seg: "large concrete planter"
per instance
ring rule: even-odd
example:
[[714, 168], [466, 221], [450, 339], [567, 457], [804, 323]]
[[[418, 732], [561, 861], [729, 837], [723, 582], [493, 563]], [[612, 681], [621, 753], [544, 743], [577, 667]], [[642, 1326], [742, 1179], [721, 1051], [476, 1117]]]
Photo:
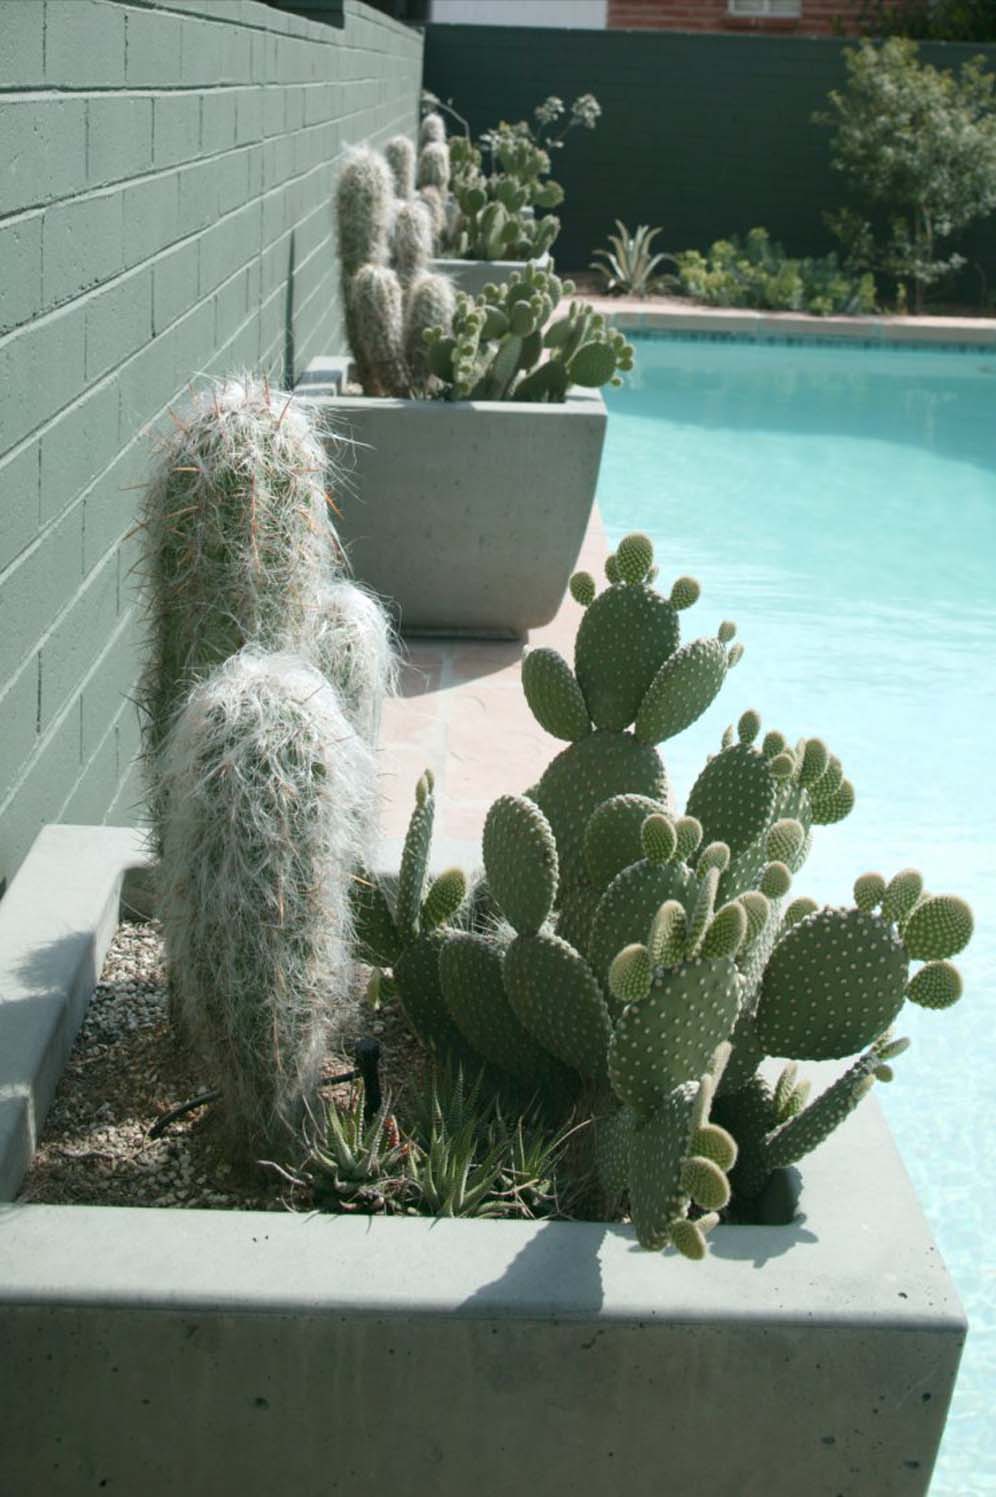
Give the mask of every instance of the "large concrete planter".
[[[867, 1102], [807, 1166], [801, 1218], [789, 1228], [718, 1227], [706, 1265], [639, 1251], [629, 1228], [596, 1224], [533, 1224], [14, 1205], [0, 1208], [0, 1404], [4, 1412], [0, 1486], [15, 1497], [71, 1497], [99, 1489], [148, 1497], [272, 1497], [273, 1492], [503, 1497], [526, 1488], [545, 1497], [659, 1497], [664, 1491], [712, 1492], [727, 1497], [920, 1497], [926, 1493], [966, 1330], [961, 1309], [876, 1106]], [[46, 828], [0, 906], [1, 1199], [13, 1195], [117, 918], [123, 876], [144, 861], [137, 834], [113, 828]]]
[[513, 272], [523, 272], [531, 262], [547, 269], [551, 264], [548, 252], [534, 262], [523, 260], [471, 260], [452, 258], [436, 258], [429, 263], [432, 272], [449, 276], [458, 288], [471, 296], [476, 296], [488, 282], [500, 285], [509, 280]]
[[607, 417], [600, 391], [572, 388], [564, 404], [426, 401], [339, 395], [347, 360], [323, 357], [312, 361], [295, 391], [356, 442], [352, 482], [336, 502], [341, 514], [336, 522], [357, 576], [395, 604], [403, 632], [517, 637], [550, 621], [561, 602], [581, 546], [593, 505]]

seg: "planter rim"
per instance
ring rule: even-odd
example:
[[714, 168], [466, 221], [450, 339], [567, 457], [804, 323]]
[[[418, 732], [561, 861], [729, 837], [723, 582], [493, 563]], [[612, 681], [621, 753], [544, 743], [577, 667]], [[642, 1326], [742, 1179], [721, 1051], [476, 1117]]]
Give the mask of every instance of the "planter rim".
[[[0, 1208], [0, 1303], [137, 1304], [163, 1308], [243, 1305], [261, 1313], [350, 1305], [370, 1314], [511, 1315], [533, 1319], [582, 1313], [620, 1321], [778, 1321], [845, 1326], [863, 1322], [965, 1335], [964, 1314], [879, 1109], [871, 1098], [806, 1163], [800, 1217], [788, 1227], [718, 1226], [706, 1264], [639, 1250], [632, 1228], [615, 1224], [413, 1219], [156, 1208], [128, 1208], [15, 1204]], [[40, 835], [0, 906], [0, 1149], [7, 1145], [3, 1177], [14, 1192], [43, 1120], [58, 1073], [72, 1045], [94, 979], [116, 925], [124, 876], [149, 870], [143, 835], [123, 828], [48, 826]], [[821, 1085], [842, 1069], [836, 1062], [806, 1068]]]

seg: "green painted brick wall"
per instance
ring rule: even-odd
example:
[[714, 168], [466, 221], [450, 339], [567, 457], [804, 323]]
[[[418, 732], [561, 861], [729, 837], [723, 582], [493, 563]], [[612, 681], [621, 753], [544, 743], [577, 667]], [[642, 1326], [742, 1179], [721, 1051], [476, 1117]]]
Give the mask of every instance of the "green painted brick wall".
[[[716, 239], [763, 225], [794, 254], [825, 253], [835, 244], [823, 221], [823, 210], [843, 205], [842, 178], [830, 168], [829, 132], [810, 123], [813, 112], [825, 108], [828, 91], [846, 85], [842, 42], [820, 38], [710, 35], [646, 30], [572, 30], [433, 24], [426, 32], [425, 85], [466, 116], [475, 135], [501, 119], [524, 119], [545, 96], [555, 93], [567, 103], [582, 92], [595, 92], [605, 112], [593, 134], [574, 129], [555, 158], [555, 173], [567, 192], [555, 255], [564, 270], [586, 268], [595, 249], [605, 245], [616, 220], [662, 227], [655, 250], [703, 249]], [[922, 60], [957, 70], [968, 58], [982, 53], [996, 71], [996, 45], [921, 44]], [[996, 219], [965, 236], [961, 249], [987, 269], [990, 288], [996, 284]], [[967, 273], [963, 283], [967, 296], [978, 296], [979, 277]]]
[[346, 0], [343, 26], [317, 24], [250, 0], [0, 0], [0, 892], [15, 871], [42, 824], [51, 821], [131, 823], [141, 815], [137, 718], [130, 696], [138, 670], [142, 634], [132, 529], [154, 433], [192, 379], [252, 365], [287, 383], [314, 354], [343, 346], [330, 200], [339, 158], [349, 144], [415, 131], [422, 62], [422, 36], [355, 0]]

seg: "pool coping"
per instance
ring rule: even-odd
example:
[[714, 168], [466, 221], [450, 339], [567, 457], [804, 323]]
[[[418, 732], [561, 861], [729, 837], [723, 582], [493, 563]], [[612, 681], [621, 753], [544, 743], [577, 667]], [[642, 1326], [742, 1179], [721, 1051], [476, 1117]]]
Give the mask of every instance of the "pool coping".
[[698, 306], [676, 298], [656, 298], [651, 305], [637, 298], [586, 297], [585, 299], [622, 331], [676, 333], [818, 340], [909, 347], [935, 347], [942, 345], [996, 350], [996, 319], [898, 316], [836, 316], [818, 317], [801, 313]]

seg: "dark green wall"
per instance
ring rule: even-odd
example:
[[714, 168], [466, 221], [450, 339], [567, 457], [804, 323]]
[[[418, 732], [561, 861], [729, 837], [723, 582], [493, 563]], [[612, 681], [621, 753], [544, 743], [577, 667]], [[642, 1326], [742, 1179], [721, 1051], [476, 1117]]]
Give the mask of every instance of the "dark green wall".
[[[583, 268], [619, 218], [631, 226], [646, 223], [663, 228], [655, 248], [704, 247], [715, 239], [762, 224], [793, 253], [821, 253], [834, 246], [822, 218], [823, 209], [842, 203], [841, 180], [830, 168], [829, 132], [811, 124], [813, 111], [824, 107], [828, 91], [846, 82], [841, 43], [822, 39], [699, 35], [678, 32], [501, 28], [436, 24], [426, 33], [425, 86], [456, 105], [476, 133], [502, 118], [519, 120], [551, 92], [568, 102], [581, 92], [594, 91], [605, 112], [595, 132], [572, 131], [554, 169], [569, 195], [561, 214], [565, 226], [554, 252], [563, 269]], [[936, 65], [954, 67], [982, 52], [996, 69], [996, 46], [923, 44], [920, 57]], [[996, 285], [996, 234], [976, 232], [965, 246], [971, 253], [989, 255], [991, 284]]]
[[356, 0], [345, 0], [342, 26], [318, 25], [251, 0], [0, 0], [0, 893], [46, 821], [129, 823], [141, 813], [137, 714], [131, 701], [143, 631], [134, 570], [141, 540], [134, 532], [139, 487], [148, 474], [152, 435], [191, 380], [250, 366], [290, 382], [311, 356], [344, 346], [330, 198], [342, 153], [352, 143], [415, 132], [422, 37]]

